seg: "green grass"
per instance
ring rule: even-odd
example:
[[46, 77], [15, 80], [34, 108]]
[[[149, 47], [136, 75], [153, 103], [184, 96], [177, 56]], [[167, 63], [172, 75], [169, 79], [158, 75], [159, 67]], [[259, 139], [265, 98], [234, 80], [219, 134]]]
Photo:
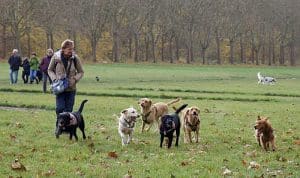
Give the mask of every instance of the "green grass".
[[[279, 177], [300, 177], [300, 155], [298, 143], [300, 139], [300, 109], [300, 72], [299, 68], [281, 67], [251, 67], [172, 65], [113, 64], [97, 65], [84, 65], [85, 75], [78, 85], [78, 92], [74, 109], [77, 110], [82, 99], [88, 99], [83, 112], [86, 123], [86, 132], [88, 139], [84, 141], [78, 129], [79, 142], [69, 141], [68, 135], [64, 135], [57, 140], [54, 135], [55, 115], [55, 96], [50, 94], [43, 94], [41, 84], [25, 85], [19, 80], [18, 85], [9, 85], [8, 68], [7, 63], [0, 63], [0, 177], [120, 177], [130, 172], [135, 177], [223, 177], [222, 173], [226, 168], [232, 171], [231, 177], [271, 177], [275, 175]], [[141, 121], [137, 122], [133, 143], [123, 148], [117, 130], [117, 117], [121, 110], [130, 106], [138, 108], [137, 102], [140, 97], [149, 97], [155, 102], [161, 101], [166, 102], [178, 97], [183, 99], [178, 105], [184, 103], [198, 106], [201, 110], [200, 144], [183, 144], [183, 131], [178, 148], [172, 147], [171, 149], [159, 148], [159, 135], [153, 129], [145, 133], [140, 132]], [[264, 152], [255, 141], [253, 128], [257, 115], [268, 116], [275, 130], [277, 151], [273, 152]], [[256, 75], [257, 71], [276, 77], [278, 82], [275, 86], [263, 85], [258, 85]], [[26, 167], [26, 171], [12, 170], [11, 165], [15, 159], [19, 159], [22, 164]], [[250, 161], [255, 161], [261, 166], [257, 169], [248, 169]], [[108, 157], [108, 152], [116, 152], [117, 158]], [[99, 83], [94, 79], [97, 74], [101, 78]]]

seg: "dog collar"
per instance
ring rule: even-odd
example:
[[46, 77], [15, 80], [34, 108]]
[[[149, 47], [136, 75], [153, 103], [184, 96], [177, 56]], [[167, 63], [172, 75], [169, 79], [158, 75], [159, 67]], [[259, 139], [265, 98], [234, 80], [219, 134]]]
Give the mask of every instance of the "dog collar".
[[148, 113], [144, 115], [143, 113], [142, 115], [142, 119], [145, 123], [149, 124], [150, 122], [148, 120], [149, 114], [150, 116], [151, 111], [148, 112]]
[[199, 119], [196, 124], [197, 125], [192, 125], [191, 123], [187, 121], [186, 124], [187, 126], [191, 127], [192, 131], [196, 131], [198, 125], [199, 123]]
[[134, 128], [135, 124], [133, 122], [132, 126], [130, 121], [129, 123], [126, 119], [124, 119], [126, 123], [128, 126], [128, 128]]

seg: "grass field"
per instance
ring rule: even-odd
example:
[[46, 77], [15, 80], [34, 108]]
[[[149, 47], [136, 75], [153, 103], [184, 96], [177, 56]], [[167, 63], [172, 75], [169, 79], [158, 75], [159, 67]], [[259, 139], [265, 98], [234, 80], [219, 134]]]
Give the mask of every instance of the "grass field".
[[[87, 140], [83, 140], [78, 129], [79, 142], [69, 141], [68, 135], [64, 135], [57, 140], [54, 135], [55, 115], [55, 97], [51, 94], [42, 94], [42, 84], [24, 85], [21, 80], [19, 72], [19, 83], [15, 85], [9, 85], [8, 65], [0, 62], [0, 177], [122, 177], [128, 173], [135, 177], [222, 177], [226, 168], [232, 172], [224, 176], [241, 177], [300, 177], [300, 77], [300, 68], [278, 67], [255, 67], [227, 66], [157, 65], [127, 64], [84, 65], [85, 75], [78, 85], [78, 90], [74, 107], [76, 111], [83, 99], [88, 99], [83, 112], [86, 123]], [[184, 144], [182, 131], [178, 148], [159, 148], [159, 134], [153, 130], [144, 133], [140, 133], [141, 119], [137, 123], [133, 142], [125, 147], [121, 147], [121, 140], [117, 130], [117, 118], [113, 115], [118, 115], [122, 109], [132, 106], [138, 109], [137, 101], [142, 97], [149, 97], [155, 102], [161, 101], [166, 102], [180, 96], [183, 100], [175, 106], [185, 103], [198, 106], [201, 110], [200, 143]], [[265, 152], [258, 145], [255, 139], [253, 126], [258, 115], [268, 116], [275, 130], [277, 151], [273, 152]], [[258, 85], [256, 75], [258, 71], [277, 78], [277, 85]], [[13, 170], [12, 164], [16, 158], [27, 169]], [[252, 161], [257, 163], [256, 169], [248, 167]], [[100, 82], [96, 82], [95, 76], [100, 76]]]

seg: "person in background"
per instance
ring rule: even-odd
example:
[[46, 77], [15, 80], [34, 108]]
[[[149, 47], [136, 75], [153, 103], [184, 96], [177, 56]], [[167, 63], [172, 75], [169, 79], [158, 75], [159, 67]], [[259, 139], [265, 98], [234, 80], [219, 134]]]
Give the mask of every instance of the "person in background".
[[51, 85], [52, 81], [48, 74], [48, 67], [50, 63], [51, 59], [53, 55], [53, 50], [51, 49], [47, 49], [46, 54], [46, 56], [41, 60], [40, 67], [40, 71], [42, 72], [43, 88], [43, 92], [46, 93], [47, 89], [47, 81], [49, 78], [49, 82]]
[[[56, 96], [56, 116], [63, 112], [72, 112], [75, 100], [76, 90], [76, 85], [83, 76], [84, 73], [81, 62], [78, 56], [74, 52], [74, 42], [68, 39], [63, 41], [61, 45], [61, 50], [55, 52], [50, 62], [48, 69], [48, 73], [52, 81], [58, 80], [66, 78], [68, 79], [68, 88], [65, 89], [65, 91], [57, 95]], [[57, 127], [57, 120], [56, 125]]]
[[32, 56], [30, 60], [30, 84], [32, 84], [35, 79], [37, 84], [39, 83], [39, 81], [37, 77], [37, 71], [39, 67], [39, 61], [37, 57], [35, 51], [34, 53], [33, 51]]
[[12, 54], [9, 59], [8, 62], [10, 66], [10, 82], [11, 84], [15, 84], [17, 83], [19, 67], [21, 66], [22, 60], [21, 62], [21, 58], [18, 54], [18, 50], [17, 49], [13, 49]]
[[21, 66], [23, 67], [22, 76], [22, 78], [24, 82], [25, 85], [26, 83], [27, 85], [28, 81], [30, 74], [30, 65], [27, 57], [25, 57]]

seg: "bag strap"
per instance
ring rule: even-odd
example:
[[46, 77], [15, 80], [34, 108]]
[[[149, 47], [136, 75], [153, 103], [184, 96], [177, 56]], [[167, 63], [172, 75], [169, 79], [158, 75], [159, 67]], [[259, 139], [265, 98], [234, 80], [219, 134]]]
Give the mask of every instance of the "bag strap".
[[71, 59], [70, 64], [68, 67], [66, 75], [67, 75], [68, 78], [69, 76], [70, 70], [72, 63], [73, 59]]

